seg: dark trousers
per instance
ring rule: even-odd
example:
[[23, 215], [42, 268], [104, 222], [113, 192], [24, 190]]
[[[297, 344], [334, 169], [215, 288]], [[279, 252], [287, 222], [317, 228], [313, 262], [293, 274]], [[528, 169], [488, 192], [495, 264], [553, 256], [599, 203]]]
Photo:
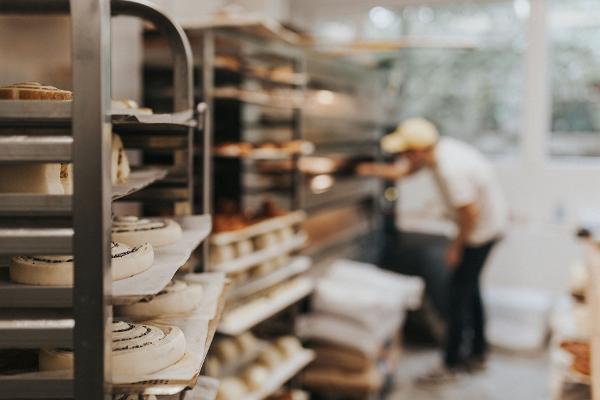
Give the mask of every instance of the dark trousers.
[[447, 336], [444, 361], [447, 367], [455, 367], [460, 365], [470, 358], [483, 357], [487, 351], [487, 343], [485, 337], [485, 317], [480, 290], [480, 276], [486, 261], [496, 241], [495, 240], [476, 247], [464, 247], [461, 262], [451, 274], [449, 285], [449, 302]]

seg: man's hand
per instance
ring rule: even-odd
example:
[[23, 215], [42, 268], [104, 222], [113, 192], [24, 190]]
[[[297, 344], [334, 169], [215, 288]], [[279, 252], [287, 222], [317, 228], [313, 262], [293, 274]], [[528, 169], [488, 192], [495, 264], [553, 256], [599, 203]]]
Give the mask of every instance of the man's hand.
[[446, 262], [449, 269], [452, 270], [456, 269], [462, 260], [462, 254], [463, 250], [460, 244], [454, 242], [448, 247], [446, 254]]
[[376, 169], [376, 164], [372, 163], [360, 163], [356, 168], [356, 173], [360, 176], [371, 176], [375, 175]]

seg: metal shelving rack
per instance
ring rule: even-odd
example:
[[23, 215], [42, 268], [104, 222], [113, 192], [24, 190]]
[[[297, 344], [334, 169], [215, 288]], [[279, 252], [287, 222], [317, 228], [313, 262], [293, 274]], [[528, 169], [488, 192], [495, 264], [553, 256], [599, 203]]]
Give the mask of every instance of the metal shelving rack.
[[[0, 4], [0, 14], [31, 15], [65, 14], [71, 16], [72, 38], [73, 101], [0, 101], [0, 162], [72, 162], [74, 173], [74, 195], [40, 195], [0, 194], [0, 256], [23, 254], [73, 254], [76, 263], [73, 289], [24, 286], [20, 288], [0, 286], [0, 348], [73, 347], [75, 356], [74, 377], [54, 376], [27, 378], [0, 377], [0, 398], [48, 398], [107, 399], [120, 389], [111, 385], [111, 323], [112, 319], [110, 257], [110, 234], [112, 202], [116, 196], [109, 177], [112, 128], [130, 139], [139, 134], [150, 134], [158, 128], [163, 132], [176, 132], [186, 142], [179, 149], [177, 166], [185, 171], [185, 195], [182, 202], [188, 205], [176, 206], [178, 213], [191, 213], [193, 193], [193, 114], [191, 51], [188, 40], [182, 29], [147, 0], [3, 0]], [[138, 17], [151, 22], [166, 36], [172, 51], [174, 98], [172, 119], [177, 123], [148, 124], [116, 118], [110, 112], [110, 14]], [[158, 174], [148, 179], [142, 187], [165, 175]], [[121, 196], [131, 195], [138, 187], [131, 190], [119, 190]]]

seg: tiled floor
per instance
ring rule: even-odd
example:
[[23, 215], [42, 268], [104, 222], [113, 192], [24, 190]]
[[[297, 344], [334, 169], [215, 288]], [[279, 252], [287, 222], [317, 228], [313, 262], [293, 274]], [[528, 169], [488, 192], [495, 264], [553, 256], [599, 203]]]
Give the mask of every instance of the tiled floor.
[[395, 390], [387, 399], [392, 400], [549, 400], [549, 373], [547, 367], [548, 361], [546, 354], [541, 354], [533, 356], [523, 356], [497, 352], [492, 354], [487, 371], [478, 374], [465, 376], [455, 383], [433, 387], [419, 387], [413, 383], [415, 378], [425, 373], [439, 362], [439, 354], [433, 350], [406, 350], [400, 363], [396, 379]]

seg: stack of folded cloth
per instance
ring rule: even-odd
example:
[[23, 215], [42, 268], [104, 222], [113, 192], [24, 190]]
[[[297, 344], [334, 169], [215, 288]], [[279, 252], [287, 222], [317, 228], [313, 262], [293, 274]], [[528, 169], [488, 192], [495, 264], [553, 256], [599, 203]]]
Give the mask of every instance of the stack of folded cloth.
[[318, 280], [312, 300], [312, 312], [299, 318], [297, 325], [297, 334], [311, 344], [316, 353], [316, 359], [303, 375], [304, 384], [316, 390], [320, 388], [349, 393], [377, 391], [383, 383], [384, 377], [380, 367], [385, 363], [384, 356], [390, 354], [389, 347], [396, 337], [404, 320], [405, 311], [419, 307], [424, 289], [424, 283], [420, 278], [408, 277], [382, 270], [372, 265], [345, 260], [338, 260], [332, 264], [324, 276]]

